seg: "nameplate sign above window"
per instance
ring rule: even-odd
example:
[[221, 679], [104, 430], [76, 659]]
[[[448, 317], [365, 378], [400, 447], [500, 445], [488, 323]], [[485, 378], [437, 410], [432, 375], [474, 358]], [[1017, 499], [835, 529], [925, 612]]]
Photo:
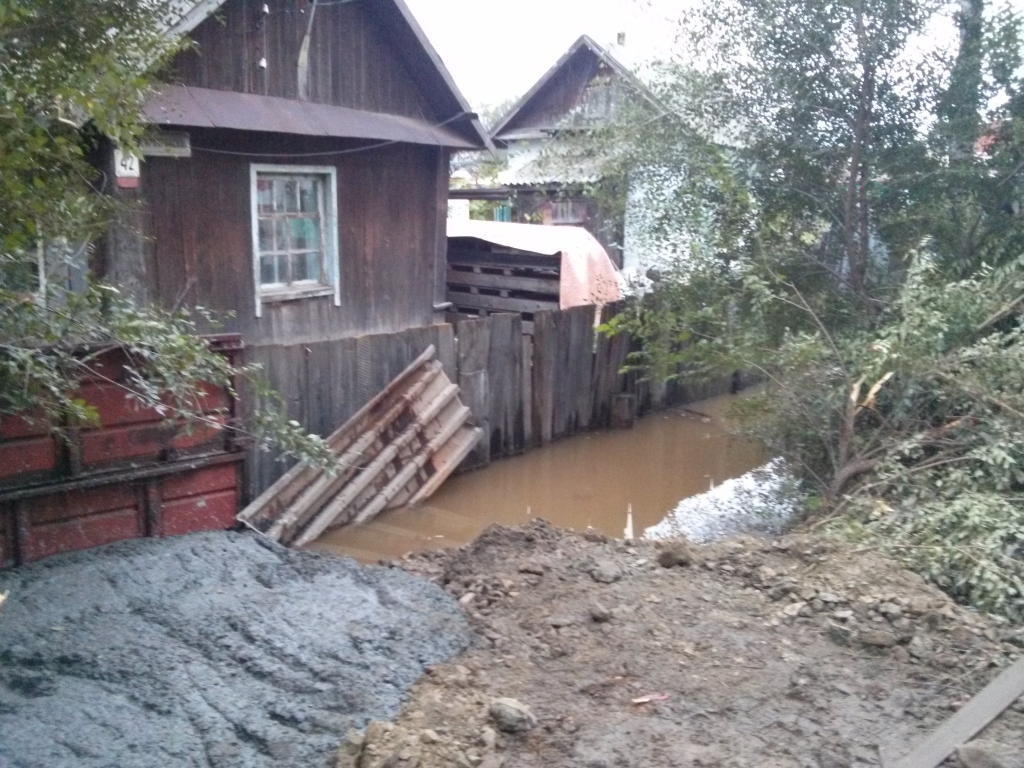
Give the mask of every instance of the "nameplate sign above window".
[[146, 135], [140, 140], [139, 145], [142, 154], [147, 157], [191, 158], [192, 154], [189, 133], [178, 131], [156, 131]]

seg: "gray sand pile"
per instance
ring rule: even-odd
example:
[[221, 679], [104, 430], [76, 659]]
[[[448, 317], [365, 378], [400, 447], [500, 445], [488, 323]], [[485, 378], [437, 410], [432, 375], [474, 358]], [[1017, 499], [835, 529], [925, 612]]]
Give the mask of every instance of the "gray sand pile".
[[454, 601], [437, 587], [398, 570], [362, 567], [349, 560], [285, 549], [248, 534], [209, 533], [164, 540], [136, 540], [64, 556], [0, 574], [0, 593], [10, 589], [10, 599], [0, 615], [0, 767], [26, 767], [127, 768], [194, 766], [327, 766], [347, 729], [393, 716], [424, 667], [459, 653], [468, 644], [469, 629]]

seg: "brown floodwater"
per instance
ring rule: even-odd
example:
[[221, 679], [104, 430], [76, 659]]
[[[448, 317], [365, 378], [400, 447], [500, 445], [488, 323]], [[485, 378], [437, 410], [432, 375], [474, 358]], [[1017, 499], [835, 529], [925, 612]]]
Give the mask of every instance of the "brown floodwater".
[[728, 433], [723, 417], [731, 398], [725, 396], [641, 418], [633, 429], [582, 434], [512, 458], [497, 461], [486, 468], [451, 478], [436, 494], [420, 506], [387, 511], [366, 524], [329, 531], [310, 548], [345, 555], [367, 562], [424, 550], [458, 546], [473, 540], [489, 524], [518, 525], [541, 516], [557, 526], [580, 530], [592, 527], [612, 536], [622, 537], [630, 509], [637, 538], [645, 528], [658, 522], [682, 500], [742, 474], [764, 462], [766, 455], [761, 446]]

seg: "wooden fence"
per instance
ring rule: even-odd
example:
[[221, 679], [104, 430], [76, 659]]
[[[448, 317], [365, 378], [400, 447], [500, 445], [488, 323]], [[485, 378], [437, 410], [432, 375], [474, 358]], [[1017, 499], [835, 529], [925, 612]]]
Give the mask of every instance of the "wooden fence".
[[[519, 314], [498, 314], [388, 334], [298, 345], [248, 348], [247, 362], [259, 362], [271, 384], [285, 397], [291, 417], [316, 434], [329, 435], [382, 389], [432, 343], [449, 378], [460, 385], [462, 401], [473, 411], [473, 423], [483, 429], [483, 439], [462, 465], [463, 470], [484, 466], [493, 459], [515, 455], [540, 445], [587, 430], [611, 427], [616, 395], [632, 394], [639, 415], [659, 406], [692, 402], [729, 391], [729, 380], [693, 384], [672, 382], [658, 403], [638, 375], [620, 372], [633, 345], [626, 333], [610, 338], [595, 332], [595, 307], [587, 306], [563, 310], [540, 311], [534, 315], [532, 336], [523, 332], [523, 321]], [[256, 497], [292, 465], [252, 448], [247, 459], [246, 489], [249, 500]], [[602, 323], [619, 311], [615, 304], [602, 308]]]

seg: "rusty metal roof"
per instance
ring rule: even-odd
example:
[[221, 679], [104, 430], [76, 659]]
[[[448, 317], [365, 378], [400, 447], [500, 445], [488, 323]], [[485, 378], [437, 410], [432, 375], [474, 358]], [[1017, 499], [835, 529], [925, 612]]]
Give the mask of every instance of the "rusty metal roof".
[[282, 98], [177, 85], [163, 87], [145, 106], [145, 118], [151, 123], [163, 126], [218, 128], [327, 137], [383, 140], [461, 149], [472, 149], [478, 146], [445, 126], [435, 126], [413, 118]]

